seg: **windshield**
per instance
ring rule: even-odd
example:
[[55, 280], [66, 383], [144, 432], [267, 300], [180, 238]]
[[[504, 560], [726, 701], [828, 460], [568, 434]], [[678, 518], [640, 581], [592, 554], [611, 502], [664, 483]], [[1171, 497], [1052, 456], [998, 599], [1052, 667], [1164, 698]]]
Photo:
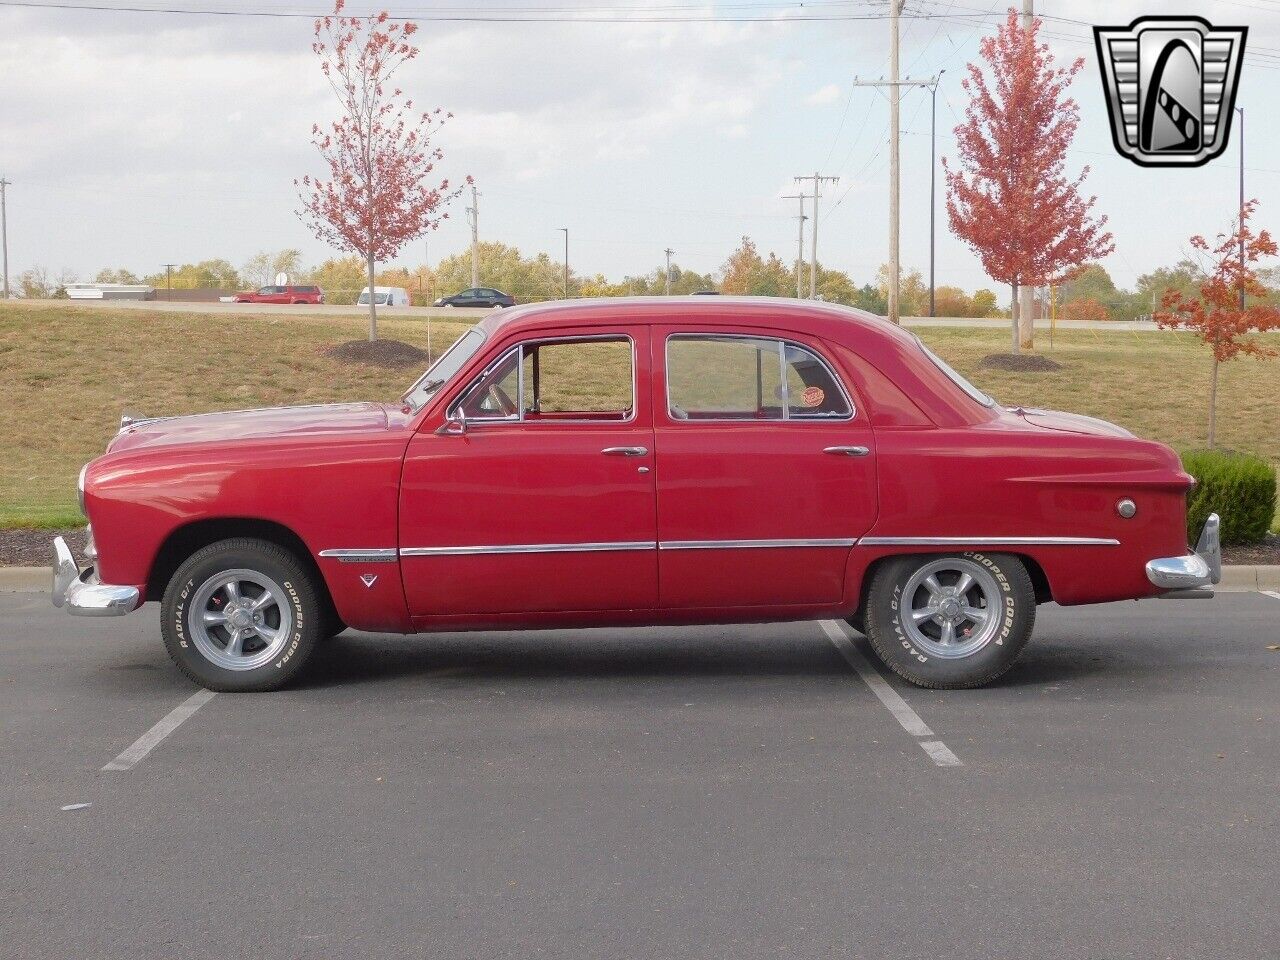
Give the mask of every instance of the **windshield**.
[[938, 356], [917, 337], [917, 341], [926, 355], [939, 367], [945, 375], [975, 401], [987, 407], [996, 407], [996, 401], [976, 387]]
[[415, 411], [421, 409], [442, 386], [447, 383], [476, 352], [484, 341], [484, 334], [474, 326], [465, 332], [415, 383], [403, 397], [403, 401]]

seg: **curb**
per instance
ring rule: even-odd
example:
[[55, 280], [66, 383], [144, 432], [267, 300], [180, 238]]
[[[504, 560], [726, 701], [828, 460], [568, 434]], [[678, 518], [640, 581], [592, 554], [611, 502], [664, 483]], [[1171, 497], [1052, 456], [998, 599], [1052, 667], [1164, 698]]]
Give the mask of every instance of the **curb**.
[[[1223, 567], [1221, 582], [1216, 589], [1223, 592], [1259, 591], [1263, 590], [1280, 591], [1280, 565], [1228, 565]], [[50, 588], [51, 573], [49, 567], [0, 567], [0, 592], [48, 592]]]

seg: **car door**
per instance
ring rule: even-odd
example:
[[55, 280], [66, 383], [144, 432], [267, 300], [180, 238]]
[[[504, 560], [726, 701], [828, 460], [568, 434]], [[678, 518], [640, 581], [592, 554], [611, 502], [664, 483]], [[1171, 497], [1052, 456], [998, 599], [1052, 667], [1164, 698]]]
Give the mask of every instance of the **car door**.
[[461, 292], [457, 296], [455, 305], [461, 307], [471, 307], [480, 306], [479, 295], [479, 289], [471, 288]]
[[657, 601], [656, 524], [648, 339], [647, 329], [609, 326], [592, 330], [589, 335], [567, 332], [496, 345], [484, 372], [452, 395], [445, 408], [452, 425], [442, 416], [419, 431], [409, 445], [403, 471], [400, 506], [400, 551], [407, 602], [414, 617], [653, 609]]
[[789, 334], [758, 334], [726, 328], [689, 329], [655, 327], [655, 361], [662, 384], [655, 407], [660, 604], [663, 608], [760, 607], [836, 603], [843, 597], [845, 570], [851, 547], [873, 524], [877, 504], [873, 438], [867, 415], [857, 408], [855, 396], [819, 342]]

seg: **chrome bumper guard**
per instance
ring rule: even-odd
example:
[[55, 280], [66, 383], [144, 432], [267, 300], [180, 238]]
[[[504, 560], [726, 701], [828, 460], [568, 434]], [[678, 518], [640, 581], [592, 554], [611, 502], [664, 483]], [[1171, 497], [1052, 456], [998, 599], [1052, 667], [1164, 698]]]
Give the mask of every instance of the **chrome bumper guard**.
[[68, 613], [80, 616], [121, 616], [131, 612], [141, 605], [140, 591], [136, 587], [109, 585], [98, 582], [95, 568], [91, 566], [82, 572], [63, 537], [56, 537], [54, 543], [52, 602], [55, 607], [66, 608]]
[[1220, 517], [1216, 514], [1210, 514], [1200, 535], [1194, 552], [1180, 557], [1162, 558], [1149, 561], [1146, 566], [1147, 577], [1153, 585], [1169, 591], [1194, 591], [1184, 596], [1211, 596], [1213, 591], [1204, 589], [1220, 582], [1221, 578]]

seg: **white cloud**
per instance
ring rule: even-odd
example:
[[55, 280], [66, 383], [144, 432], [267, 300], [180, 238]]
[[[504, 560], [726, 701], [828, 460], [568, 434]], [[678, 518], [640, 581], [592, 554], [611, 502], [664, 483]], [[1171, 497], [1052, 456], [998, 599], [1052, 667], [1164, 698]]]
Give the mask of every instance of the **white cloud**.
[[826, 104], [831, 103], [837, 100], [841, 93], [841, 88], [838, 84], [832, 83], [824, 86], [812, 93], [806, 98], [806, 102], [810, 104]]

